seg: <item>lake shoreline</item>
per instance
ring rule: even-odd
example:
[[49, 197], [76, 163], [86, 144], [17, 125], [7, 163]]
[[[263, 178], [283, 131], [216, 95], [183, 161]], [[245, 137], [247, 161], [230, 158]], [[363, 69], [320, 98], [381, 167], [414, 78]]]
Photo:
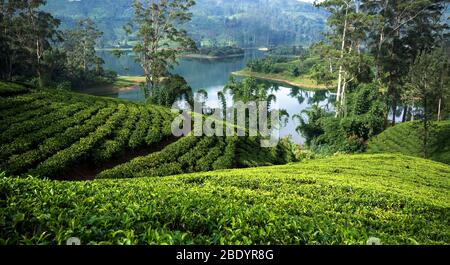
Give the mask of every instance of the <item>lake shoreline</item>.
[[209, 55], [197, 54], [193, 53], [195, 54], [183, 54], [178, 57], [192, 59], [203, 59], [214, 60], [218, 60], [232, 58], [236, 58], [245, 56], [245, 53], [238, 54], [234, 54], [221, 56], [213, 56]]
[[[243, 70], [239, 71], [231, 72], [231, 75], [241, 77], [252, 77], [258, 79], [287, 85], [310, 90], [332, 90], [332, 88], [322, 85], [313, 85], [299, 82], [295, 82], [277, 77], [275, 77], [265, 74]], [[83, 90], [83, 92], [94, 91], [107, 91], [113, 93], [123, 92], [135, 89], [140, 83], [145, 82], [145, 76], [119, 76], [116, 82], [112, 84], [89, 88]]]
[[[237, 58], [245, 56], [245, 53], [234, 54], [221, 56], [217, 56], [207, 55], [195, 53], [185, 53], [187, 54], [182, 54], [175, 56], [178, 58], [196, 59], [217, 60], [233, 58]], [[129, 52], [133, 52], [133, 48], [97, 48], [94, 50], [101, 52], [111, 52], [116, 51]]]
[[276, 83], [280, 83], [300, 88], [308, 89], [313, 90], [334, 90], [330, 87], [328, 87], [324, 85], [314, 85], [298, 82], [296, 82], [285, 79], [278, 77], [276, 77], [261, 73], [253, 72], [245, 70], [239, 70], [241, 71], [236, 71], [231, 73], [232, 75], [240, 77], [251, 77], [262, 80], [271, 81]]

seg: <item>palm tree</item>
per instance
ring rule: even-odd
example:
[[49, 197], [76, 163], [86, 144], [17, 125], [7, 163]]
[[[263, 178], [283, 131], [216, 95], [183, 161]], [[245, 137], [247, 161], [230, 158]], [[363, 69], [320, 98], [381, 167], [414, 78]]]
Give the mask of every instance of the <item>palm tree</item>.
[[200, 102], [202, 105], [202, 112], [205, 108], [205, 104], [208, 98], [208, 94], [206, 90], [202, 89], [201, 89], [197, 91], [195, 95], [195, 100], [196, 102]]
[[205, 102], [208, 98], [208, 92], [206, 90], [202, 89], [201, 89], [196, 92], [196, 100], [200, 100], [201, 98], [202, 102]]
[[303, 95], [303, 91], [296, 87], [293, 87], [291, 90], [290, 97], [296, 98], [300, 105], [305, 101], [305, 97]]
[[227, 107], [226, 97], [224, 92], [223, 91], [219, 91], [217, 94], [219, 100], [222, 106], [222, 114], [224, 118], [226, 117]]
[[[227, 104], [225, 95], [229, 92], [232, 96], [233, 102], [241, 101], [247, 103], [252, 101], [257, 103], [258, 105], [260, 101], [266, 101], [267, 103], [268, 112], [270, 113], [270, 110], [272, 103], [276, 102], [277, 99], [275, 95], [271, 93], [268, 93], [270, 84], [266, 83], [262, 83], [253, 78], [248, 78], [242, 81], [237, 82], [232, 76], [229, 81], [222, 91], [218, 92], [218, 97], [223, 107], [223, 114], [226, 118], [226, 110]], [[282, 122], [282, 126], [286, 126], [289, 118], [289, 115], [286, 110], [282, 109], [283, 110], [279, 110], [280, 116], [280, 121]]]
[[276, 96], [273, 94], [268, 94], [268, 87], [264, 83], [260, 83], [254, 78], [248, 78], [240, 82], [236, 82], [234, 78], [230, 78], [229, 82], [227, 84], [223, 89], [222, 94], [225, 95], [228, 91], [232, 96], [233, 102], [241, 101], [245, 103], [252, 101], [258, 102], [259, 101], [267, 101], [269, 108], [272, 102], [276, 102]]
[[279, 117], [281, 125], [281, 127], [285, 127], [287, 124], [289, 120], [290, 115], [289, 114], [286, 109], [280, 109], [279, 112], [280, 117], [279, 115]]
[[[304, 110], [299, 114], [297, 114], [292, 117], [293, 120], [297, 120], [300, 124], [296, 129], [297, 133], [304, 136], [306, 140], [306, 146], [310, 146], [315, 137], [319, 136], [319, 135], [323, 134], [323, 130], [319, 123], [321, 118], [325, 117], [327, 115], [326, 111], [316, 104], [315, 104], [309, 109]], [[305, 114], [307, 118], [307, 121], [304, 116]]]

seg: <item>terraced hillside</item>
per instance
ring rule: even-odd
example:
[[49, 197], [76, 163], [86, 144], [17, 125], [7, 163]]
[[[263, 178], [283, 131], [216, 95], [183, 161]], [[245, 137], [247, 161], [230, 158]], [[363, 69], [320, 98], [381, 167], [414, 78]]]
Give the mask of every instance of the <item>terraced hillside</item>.
[[[370, 141], [368, 147], [368, 152], [373, 153], [399, 153], [407, 155], [422, 157], [424, 156], [424, 150], [422, 145], [423, 141], [423, 128], [421, 122], [407, 122], [388, 129]], [[428, 150], [428, 158], [437, 161], [450, 164], [450, 121], [433, 122], [430, 131]]]
[[0, 169], [5, 171], [10, 175], [34, 175], [66, 180], [83, 179], [91, 179], [98, 175], [102, 178], [129, 178], [148, 174], [161, 176], [182, 173], [228, 168], [263, 165], [283, 164], [292, 160], [289, 149], [282, 144], [275, 148], [269, 149], [262, 149], [257, 138], [229, 138], [191, 137], [176, 139], [172, 136], [171, 125], [175, 114], [167, 108], [81, 94], [52, 90], [30, 90], [15, 84], [1, 83], [0, 92]]
[[159, 178], [154, 178], [149, 170], [146, 178], [96, 180], [89, 182], [66, 182], [26, 178], [0, 177], [1, 211], [2, 228], [0, 232], [0, 244], [65, 244], [66, 239], [73, 236], [79, 237], [83, 244], [365, 244], [369, 237], [378, 237], [383, 244], [450, 244], [450, 166], [428, 160], [400, 155], [378, 155], [349, 155], [309, 161], [281, 166], [216, 171]]

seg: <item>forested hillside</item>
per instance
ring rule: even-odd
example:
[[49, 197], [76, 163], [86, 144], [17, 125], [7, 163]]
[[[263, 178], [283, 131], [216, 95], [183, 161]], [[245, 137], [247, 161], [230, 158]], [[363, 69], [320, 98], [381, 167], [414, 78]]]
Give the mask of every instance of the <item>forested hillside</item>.
[[[186, 29], [194, 40], [205, 45], [229, 45], [233, 44], [246, 47], [291, 44], [309, 45], [321, 39], [321, 34], [325, 29], [327, 15], [325, 11], [318, 9], [307, 3], [300, 2], [296, 0], [196, 0], [197, 4], [192, 9], [193, 17]], [[94, 20], [104, 34], [99, 46], [108, 46], [120, 44], [126, 44], [127, 37], [122, 27], [133, 17], [132, 0], [81, 0], [77, 1], [65, 0], [48, 0], [45, 9], [61, 20], [64, 27], [72, 27], [78, 19], [89, 17]], [[128, 40], [133, 40], [131, 36]]]

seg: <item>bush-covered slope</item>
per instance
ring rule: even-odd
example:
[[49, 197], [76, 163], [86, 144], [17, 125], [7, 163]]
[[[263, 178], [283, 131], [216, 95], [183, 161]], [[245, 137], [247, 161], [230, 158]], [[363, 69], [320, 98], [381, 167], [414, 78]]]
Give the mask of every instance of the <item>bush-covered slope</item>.
[[[408, 122], [406, 123], [402, 123], [388, 129], [374, 138], [369, 142], [368, 149], [369, 153], [380, 153], [385, 152], [396, 153], [401, 153], [407, 155], [422, 157], [424, 156], [423, 141], [423, 125], [419, 122]], [[450, 121], [442, 121], [440, 122], [436, 122], [431, 125], [428, 148], [428, 158], [437, 161], [450, 164]]]
[[79, 237], [84, 244], [316, 244], [364, 244], [371, 236], [380, 238], [383, 244], [450, 244], [450, 166], [418, 158], [399, 155], [355, 155], [336, 157], [280, 166], [207, 172], [161, 178], [147, 178], [112, 180], [97, 180], [89, 182], [62, 182], [31, 178], [21, 179], [5, 177], [0, 178], [1, 205], [0, 218], [2, 226], [0, 237], [0, 244], [63, 244], [71, 236]]
[[3, 81], [0, 81], [0, 97], [4, 97], [22, 94], [29, 92], [29, 90], [25, 87], [22, 85], [16, 83], [12, 83]]
[[[99, 165], [140, 147], [151, 147], [171, 137], [171, 128], [172, 114], [169, 109], [155, 106], [146, 106], [123, 101], [55, 90], [42, 90], [5, 97], [0, 96], [0, 168], [14, 175], [30, 173], [38, 175], [53, 177], [62, 175], [73, 168], [87, 161]], [[2, 96], [4, 91], [11, 91], [10, 86], [0, 89]]]
[[171, 128], [174, 116], [170, 109], [160, 106], [148, 105], [63, 91], [49, 90], [40, 91], [21, 89], [5, 83], [0, 89], [0, 169], [11, 175], [31, 175], [62, 179], [90, 179], [96, 176], [103, 178], [128, 178], [149, 175], [160, 176], [228, 168], [283, 164], [294, 160], [290, 145], [282, 141], [276, 148], [261, 148], [259, 138], [238, 137], [188, 137], [177, 139], [172, 135]]
[[290, 144], [282, 141], [275, 148], [262, 148], [260, 144], [260, 139], [255, 137], [197, 137], [189, 136], [180, 139], [174, 143], [169, 145], [159, 152], [156, 152], [149, 155], [136, 158], [127, 163], [121, 164], [111, 169], [106, 170], [100, 173], [96, 178], [129, 178], [151, 176], [165, 176], [186, 173], [223, 169], [275, 165], [285, 164], [295, 160], [294, 154], [290, 149]]

